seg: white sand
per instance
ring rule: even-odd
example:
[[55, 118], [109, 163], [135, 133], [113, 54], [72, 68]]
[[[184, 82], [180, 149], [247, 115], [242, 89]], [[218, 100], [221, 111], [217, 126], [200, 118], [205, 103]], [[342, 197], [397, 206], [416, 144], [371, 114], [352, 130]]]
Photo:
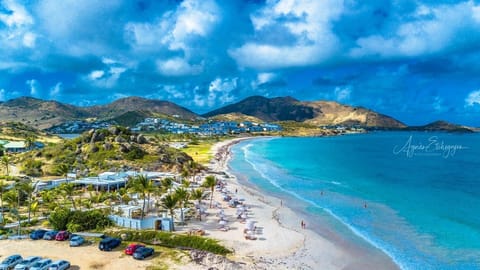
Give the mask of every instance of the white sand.
[[245, 199], [245, 203], [249, 209], [249, 218], [256, 220], [257, 232], [257, 240], [246, 240], [243, 233], [245, 226], [236, 217], [236, 209], [228, 207], [227, 203], [222, 201], [220, 192], [214, 192], [214, 201], [220, 202], [228, 220], [230, 230], [226, 232], [218, 230], [219, 217], [215, 215], [220, 209], [208, 209], [209, 214], [206, 220], [189, 225], [187, 229], [192, 227], [205, 228], [208, 236], [221, 240], [226, 246], [231, 248], [235, 251], [234, 260], [246, 262], [249, 268], [258, 269], [399, 269], [386, 255], [377, 250], [364, 250], [353, 247], [343, 242], [333, 242], [308, 229], [302, 229], [300, 223], [303, 218], [281, 203], [279, 199], [263, 194], [256, 190], [239, 184], [238, 180], [228, 171], [227, 164], [231, 154], [229, 149], [232, 144], [244, 139], [235, 139], [216, 144], [213, 148], [213, 153], [218, 157], [209, 165], [212, 172], [227, 173], [228, 177], [217, 175], [217, 179], [225, 181], [231, 196]]

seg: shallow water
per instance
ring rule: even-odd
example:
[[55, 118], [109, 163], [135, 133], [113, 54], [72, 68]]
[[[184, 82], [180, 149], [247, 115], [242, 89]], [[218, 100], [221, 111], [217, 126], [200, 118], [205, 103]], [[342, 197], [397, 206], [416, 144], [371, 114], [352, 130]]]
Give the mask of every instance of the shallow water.
[[303, 209], [313, 220], [326, 217], [332, 220], [331, 224], [342, 223], [344, 228], [332, 228], [338, 231], [348, 231], [388, 254], [403, 269], [480, 269], [480, 134], [415, 133], [399, 132], [383, 132], [335, 137], [311, 138], [285, 138], [263, 139], [244, 141], [233, 147], [233, 158], [229, 164], [234, 172], [240, 173], [260, 189], [281, 197], [285, 196], [302, 203]]

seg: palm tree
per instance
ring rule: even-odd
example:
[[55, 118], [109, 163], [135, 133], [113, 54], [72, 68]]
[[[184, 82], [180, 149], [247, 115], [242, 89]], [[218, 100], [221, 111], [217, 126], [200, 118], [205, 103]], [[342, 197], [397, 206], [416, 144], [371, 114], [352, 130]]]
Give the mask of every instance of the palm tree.
[[161, 184], [161, 185], [166, 191], [170, 191], [170, 190], [173, 186], [173, 179], [169, 177], [162, 179]]
[[20, 232], [21, 221], [19, 208], [20, 206], [20, 199], [19, 192], [16, 188], [16, 186], [3, 194], [2, 202], [4, 200], [9, 206], [11, 208], [11, 212], [17, 216], [18, 226], [18, 231]]
[[76, 211], [76, 206], [74, 198], [74, 196], [76, 193], [75, 187], [73, 183], [62, 183], [59, 187], [61, 192], [65, 197], [66, 198], [70, 200], [72, 204], [72, 206]]
[[44, 190], [40, 192], [41, 197], [44, 205], [46, 206], [48, 210], [53, 211], [58, 205], [58, 203], [56, 201], [56, 194], [55, 190]]
[[211, 175], [210, 175], [206, 177], [204, 182], [203, 185], [204, 187], [209, 188], [211, 192], [210, 201], [210, 208], [212, 208], [213, 196], [214, 190], [217, 183], [217, 181], [215, 177]]
[[131, 187], [132, 191], [138, 193], [142, 194], [143, 200], [143, 204], [141, 214], [141, 219], [143, 219], [145, 215], [145, 208], [147, 198], [150, 205], [150, 198], [151, 194], [155, 191], [156, 187], [151, 180], [146, 177], [145, 175], [141, 174], [134, 177], [134, 178], [131, 182]]
[[34, 199], [30, 205], [30, 208], [32, 212], [33, 216], [36, 216], [36, 213], [38, 209], [39, 205], [39, 201], [36, 199]]
[[9, 170], [10, 162], [10, 158], [6, 155], [4, 155], [1, 160], [2, 163], [5, 167], [6, 171], [6, 175], [9, 176]]
[[36, 184], [34, 183], [30, 180], [26, 181], [17, 182], [16, 187], [19, 192], [24, 194], [27, 196], [28, 204], [28, 223], [30, 223], [31, 219], [31, 207], [33, 199], [33, 193], [35, 190]]
[[4, 204], [3, 195], [7, 190], [8, 185], [5, 183], [3, 179], [0, 179], [0, 192], [1, 206], [0, 204], [1, 211], [2, 223], [4, 219]]
[[190, 198], [190, 194], [186, 189], [182, 188], [177, 188], [175, 191], [174, 195], [177, 199], [180, 205], [181, 215], [181, 221], [183, 224], [184, 220], [184, 217], [183, 208], [185, 208]]
[[[190, 195], [192, 199], [197, 200], [200, 208], [201, 204], [201, 203], [204, 196], [203, 190], [199, 188], [194, 190], [192, 190]], [[201, 214], [200, 212], [199, 219], [201, 222]]]
[[68, 182], [67, 176], [70, 169], [68, 164], [62, 163], [57, 166], [55, 172], [59, 175], [65, 178], [67, 181]]
[[172, 220], [173, 222], [174, 210], [178, 203], [178, 198], [172, 194], [169, 194], [167, 195], [161, 199], [161, 206], [166, 209], [168, 209]]
[[32, 136], [28, 136], [25, 140], [25, 145], [28, 150], [29, 150], [34, 146], [35, 142], [35, 138]]

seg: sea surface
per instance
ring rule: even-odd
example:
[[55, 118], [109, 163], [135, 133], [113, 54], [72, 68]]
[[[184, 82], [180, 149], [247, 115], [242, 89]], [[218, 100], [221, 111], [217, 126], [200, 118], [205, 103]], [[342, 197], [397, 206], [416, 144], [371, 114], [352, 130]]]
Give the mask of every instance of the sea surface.
[[334, 230], [348, 232], [357, 239], [384, 251], [401, 269], [480, 269], [480, 134], [423, 133], [395, 132], [380, 132], [332, 137], [304, 138], [268, 138], [243, 141], [232, 148], [233, 156], [229, 164], [233, 172], [266, 193], [285, 199], [285, 203], [301, 206], [303, 212], [314, 220], [331, 220], [331, 224], [336, 224]]

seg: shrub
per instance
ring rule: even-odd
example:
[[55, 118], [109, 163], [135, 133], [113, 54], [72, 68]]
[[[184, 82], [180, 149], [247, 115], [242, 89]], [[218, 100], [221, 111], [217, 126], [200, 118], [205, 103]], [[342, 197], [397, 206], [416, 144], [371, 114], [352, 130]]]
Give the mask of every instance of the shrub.
[[88, 211], [72, 211], [66, 208], [56, 208], [52, 213], [49, 218], [50, 223], [55, 229], [60, 230], [68, 230], [72, 232], [84, 231], [89, 230], [98, 230], [112, 225], [112, 222], [105, 213], [97, 209]]
[[112, 236], [119, 237], [122, 235], [126, 235], [126, 241], [136, 241], [150, 244], [154, 244], [174, 248], [196, 249], [211, 252], [216, 254], [225, 255], [231, 253], [232, 251], [219, 244], [218, 241], [213, 239], [199, 236], [194, 236], [158, 231], [139, 231], [123, 230], [111, 232]]

